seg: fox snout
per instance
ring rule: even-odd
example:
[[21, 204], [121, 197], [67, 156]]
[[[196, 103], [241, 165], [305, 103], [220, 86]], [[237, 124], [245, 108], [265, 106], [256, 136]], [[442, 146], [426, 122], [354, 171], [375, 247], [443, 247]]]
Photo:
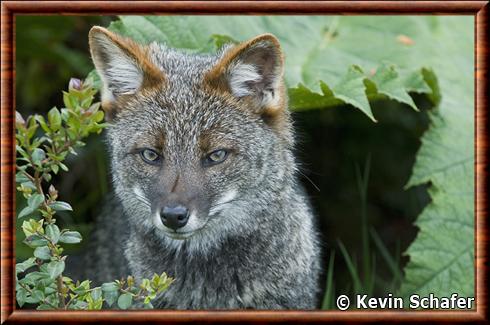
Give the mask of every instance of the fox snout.
[[171, 229], [176, 230], [185, 226], [188, 222], [190, 213], [188, 208], [182, 205], [172, 205], [168, 206], [164, 206], [160, 212], [160, 217], [163, 224], [167, 227]]
[[181, 239], [182, 236], [189, 236], [196, 231], [200, 230], [206, 222], [209, 209], [208, 197], [200, 184], [203, 182], [198, 182], [199, 176], [189, 171], [184, 175], [176, 175], [179, 174], [169, 168], [161, 174], [166, 176], [159, 175], [153, 184], [145, 189], [142, 188], [142, 193], [146, 193], [150, 205], [153, 225], [167, 235], [173, 238]]
[[165, 234], [166, 234], [173, 238], [182, 239], [181, 236], [189, 236], [196, 231], [200, 230], [207, 221], [207, 207], [204, 199], [196, 196], [190, 198], [182, 193], [171, 193], [166, 195], [160, 195], [152, 204], [152, 211], [153, 224]]

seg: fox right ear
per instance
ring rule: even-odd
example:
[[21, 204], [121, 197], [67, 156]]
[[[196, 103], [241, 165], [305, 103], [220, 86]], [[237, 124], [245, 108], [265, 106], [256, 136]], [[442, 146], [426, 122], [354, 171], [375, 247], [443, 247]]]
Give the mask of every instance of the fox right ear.
[[263, 34], [252, 39], [229, 48], [223, 53], [221, 58], [209, 72], [205, 76], [205, 83], [216, 89], [229, 94], [239, 99], [250, 100], [258, 110], [262, 114], [270, 116], [279, 116], [286, 108], [286, 97], [283, 79], [283, 54], [278, 39], [271, 34]]
[[102, 96], [102, 106], [107, 111], [111, 111], [113, 102], [121, 96], [134, 94], [143, 88], [150, 87], [160, 84], [164, 81], [164, 77], [163, 73], [151, 60], [147, 47], [142, 46], [129, 39], [117, 35], [100, 26], [94, 26], [89, 33], [89, 44], [92, 58], [97, 71], [103, 83]]

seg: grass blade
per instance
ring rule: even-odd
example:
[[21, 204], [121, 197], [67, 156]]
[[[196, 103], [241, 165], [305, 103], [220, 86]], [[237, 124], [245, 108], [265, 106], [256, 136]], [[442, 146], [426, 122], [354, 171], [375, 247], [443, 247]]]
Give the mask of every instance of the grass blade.
[[401, 272], [397, 262], [391, 255], [379, 236], [374, 229], [371, 229], [370, 234], [371, 232], [371, 236], [381, 255], [387, 264], [394, 277], [394, 282], [398, 282], [401, 281]]
[[328, 264], [326, 292], [324, 296], [324, 297], [321, 309], [326, 310], [332, 309], [332, 304], [334, 292], [333, 274], [334, 270], [335, 253], [336, 252], [332, 250], [330, 253], [329, 264]]
[[356, 268], [345, 247], [340, 240], [338, 240], [338, 244], [340, 248], [342, 254], [344, 258], [353, 281], [354, 285], [354, 293], [361, 293], [362, 287], [360, 279], [358, 274], [356, 270]]
[[356, 179], [359, 193], [360, 197], [361, 219], [361, 232], [363, 255], [363, 274], [364, 282], [367, 284], [372, 277], [371, 273], [371, 261], [370, 244], [368, 231], [367, 218], [367, 195], [370, 171], [371, 159], [371, 155], [369, 154], [366, 159], [363, 172], [361, 175], [361, 171], [360, 166], [356, 165]]

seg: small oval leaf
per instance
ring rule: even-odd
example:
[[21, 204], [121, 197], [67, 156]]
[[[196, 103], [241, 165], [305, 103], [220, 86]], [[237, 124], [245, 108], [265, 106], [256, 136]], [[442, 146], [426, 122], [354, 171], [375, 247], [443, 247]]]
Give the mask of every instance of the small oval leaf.
[[40, 165], [43, 159], [44, 160], [46, 158], [46, 154], [45, 154], [44, 150], [43, 150], [39, 148], [35, 148], [32, 153], [32, 159], [35, 164]]
[[55, 279], [64, 271], [65, 267], [65, 262], [63, 261], [53, 261], [48, 264], [47, 265], [47, 271], [51, 279]]
[[70, 204], [66, 202], [61, 201], [57, 201], [50, 204], [50, 206], [51, 208], [57, 211], [73, 211], [73, 210]]
[[34, 256], [42, 260], [48, 260], [51, 258], [51, 254], [50, 249], [46, 246], [40, 246], [42, 247], [37, 247], [34, 251]]
[[59, 239], [59, 242], [66, 243], [68, 244], [77, 243], [81, 242], [82, 238], [81, 234], [79, 232], [73, 231], [67, 231], [63, 233], [62, 233]]
[[129, 308], [131, 306], [132, 302], [132, 295], [128, 293], [124, 293], [118, 298], [117, 303], [117, 304], [119, 308], [124, 310]]
[[60, 237], [60, 231], [58, 227], [54, 224], [49, 224], [51, 225], [46, 226], [46, 233], [47, 237], [51, 239], [51, 241], [55, 244], [57, 243]]
[[32, 211], [36, 210], [43, 202], [44, 200], [44, 196], [41, 194], [40, 194], [37, 193], [30, 196], [27, 202], [28, 206], [32, 209]]

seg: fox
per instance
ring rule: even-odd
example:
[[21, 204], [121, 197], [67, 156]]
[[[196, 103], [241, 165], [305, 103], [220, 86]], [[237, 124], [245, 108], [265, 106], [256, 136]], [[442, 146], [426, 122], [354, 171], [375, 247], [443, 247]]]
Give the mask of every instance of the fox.
[[154, 307], [160, 309], [318, 309], [321, 267], [320, 237], [312, 207], [298, 177], [298, 163], [294, 155], [295, 137], [284, 78], [284, 54], [277, 38], [271, 34], [263, 34], [243, 42], [224, 45], [213, 54], [193, 53], [155, 42], [144, 45], [95, 25], [89, 32], [89, 45], [92, 59], [101, 81], [101, 103], [109, 125], [105, 131], [110, 159], [114, 194], [107, 202], [97, 221], [89, 249], [76, 268], [80, 276], [100, 283], [131, 275], [137, 278], [150, 278], [155, 273], [166, 272], [175, 281], [152, 302]]

